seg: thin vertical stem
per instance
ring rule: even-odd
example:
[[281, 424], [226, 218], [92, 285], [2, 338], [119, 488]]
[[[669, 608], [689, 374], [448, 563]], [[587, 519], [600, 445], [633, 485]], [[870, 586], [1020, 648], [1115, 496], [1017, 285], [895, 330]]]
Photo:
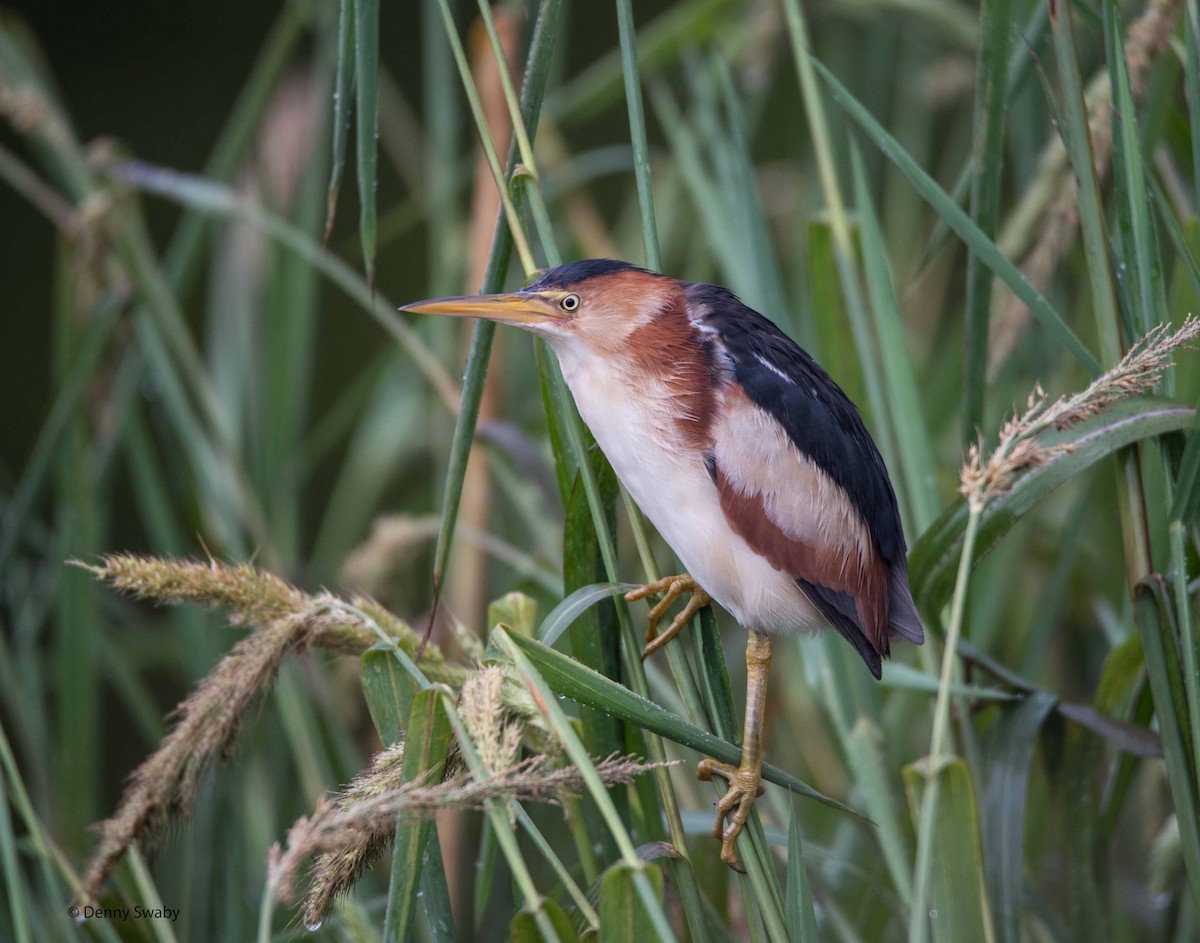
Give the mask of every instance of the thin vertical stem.
[[971, 501], [952, 601], [950, 621], [945, 642], [928, 759], [928, 779], [920, 811], [918, 845], [915, 867], [913, 907], [910, 916], [909, 943], [924, 943], [928, 927], [927, 903], [930, 890], [933, 848], [939, 798], [938, 770], [944, 754], [948, 723], [951, 685], [958, 641], [961, 635], [973, 550], [983, 506]]
[[652, 195], [651, 180], [642, 96], [636, 55], [633, 17], [630, 0], [616, 0], [619, 29], [622, 66], [634, 160], [635, 179], [641, 219], [646, 266], [653, 271], [661, 271], [662, 264]]
[[[523, 226], [513, 204], [507, 183], [507, 178], [500, 164], [494, 143], [489, 135], [482, 105], [472, 79], [468, 62], [447, 0], [438, 0], [448, 37], [477, 129], [482, 148], [502, 203], [506, 219], [525, 274], [529, 277], [537, 268], [525, 234]], [[505, 68], [501, 60], [500, 71], [504, 74]]]

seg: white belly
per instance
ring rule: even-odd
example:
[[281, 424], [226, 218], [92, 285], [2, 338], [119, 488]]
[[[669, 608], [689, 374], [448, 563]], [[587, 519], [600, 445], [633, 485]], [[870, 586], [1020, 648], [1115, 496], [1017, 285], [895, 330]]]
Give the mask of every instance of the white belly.
[[624, 487], [676, 554], [692, 577], [745, 627], [771, 633], [791, 633], [818, 629], [827, 624], [788, 575], [775, 568], [732, 531], [719, 504], [718, 493], [704, 466], [703, 455], [679, 441], [670, 419], [671, 400], [664, 390], [657, 397], [654, 390], [639, 389], [636, 403], [620, 386], [614, 387], [611, 371], [600, 377], [584, 363], [569, 357], [559, 357], [579, 410]]

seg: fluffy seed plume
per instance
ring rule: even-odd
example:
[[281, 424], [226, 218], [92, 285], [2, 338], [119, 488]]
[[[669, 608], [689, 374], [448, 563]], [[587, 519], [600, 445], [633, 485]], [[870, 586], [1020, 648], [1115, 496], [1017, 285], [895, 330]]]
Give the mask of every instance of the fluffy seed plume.
[[103, 883], [134, 841], [154, 846], [171, 816], [187, 816], [203, 776], [216, 759], [229, 755], [243, 717], [261, 693], [271, 685], [287, 652], [306, 646], [312, 630], [309, 621], [302, 616], [281, 617], [242, 640], [188, 698], [175, 709], [176, 724], [155, 753], [136, 770], [114, 815], [99, 825], [100, 840], [83, 878], [81, 899], [97, 900]]
[[[583, 778], [575, 766], [556, 766], [553, 758], [542, 753], [507, 765], [479, 779], [463, 772], [440, 783], [418, 781], [399, 784], [400, 761], [381, 756], [342, 793], [321, 802], [311, 817], [300, 819], [289, 831], [286, 848], [273, 856], [273, 883], [282, 902], [293, 898], [297, 875], [304, 860], [315, 855], [304, 898], [303, 921], [307, 926], [321, 923], [337, 895], [350, 889], [373, 858], [382, 853], [393, 839], [397, 816], [427, 817], [444, 808], [478, 809], [491, 799], [556, 803], [583, 788]], [[626, 784], [660, 764], [646, 763], [635, 757], [614, 755], [594, 763], [602, 781], [609, 785]]]
[[989, 501], [1007, 492], [1020, 474], [1046, 463], [1071, 448], [1070, 443], [1048, 443], [1038, 438], [1047, 431], [1062, 431], [1097, 415], [1119, 400], [1152, 391], [1172, 363], [1172, 354], [1179, 348], [1193, 349], [1200, 334], [1200, 321], [1189, 315], [1173, 334], [1165, 324], [1155, 327], [1130, 348], [1118, 364], [1095, 380], [1082, 392], [1050, 402], [1039, 384], [1029, 396], [1024, 413], [1007, 420], [1000, 432], [997, 448], [985, 458], [980, 445], [972, 445], [962, 468], [960, 491], [972, 506], [981, 508]]
[[301, 818], [290, 829], [285, 850], [276, 845], [271, 856], [272, 879], [278, 900], [288, 900], [293, 897], [297, 873], [303, 860], [315, 856], [305, 902], [304, 924], [308, 926], [320, 923], [336, 897], [353, 886], [370, 863], [386, 849], [394, 836], [395, 818], [377, 828], [364, 827], [359, 823], [348, 823], [340, 829], [338, 842], [322, 842], [316, 837], [324, 822], [337, 817], [340, 808], [364, 804], [403, 788], [402, 770], [405, 742], [399, 741], [375, 756], [369, 768], [360, 773], [343, 792], [321, 800], [311, 818]]
[[[164, 604], [186, 603], [228, 607], [231, 624], [253, 628], [174, 711], [174, 727], [157, 749], [134, 773], [114, 815], [99, 825], [100, 839], [85, 874], [79, 898], [96, 900], [107, 877], [134, 841], [153, 848], [172, 818], [187, 816], [204, 775], [217, 759], [231, 754], [243, 716], [272, 685], [287, 654], [313, 646], [359, 655], [378, 640], [377, 628], [407, 651], [414, 652], [420, 640], [410, 627], [370, 600], [354, 599], [347, 603], [329, 594], [308, 595], [277, 577], [248, 564], [232, 565], [121, 554], [104, 557], [97, 566], [78, 564], [121, 591]], [[422, 666], [432, 680], [460, 685], [469, 672], [446, 663], [440, 651], [429, 645]]]
[[494, 665], [485, 668], [464, 683], [459, 707], [464, 723], [484, 767], [495, 770], [510, 768], [514, 764], [521, 742], [522, 732], [519, 724], [506, 719], [507, 712], [504, 704], [503, 693], [505, 678], [502, 670]]

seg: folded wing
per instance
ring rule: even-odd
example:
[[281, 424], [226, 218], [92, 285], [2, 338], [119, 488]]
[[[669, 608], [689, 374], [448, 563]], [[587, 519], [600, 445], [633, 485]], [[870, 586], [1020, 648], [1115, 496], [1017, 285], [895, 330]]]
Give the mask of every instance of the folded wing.
[[[895, 497], [880, 455], [853, 405], [811, 357], [763, 317], [741, 304], [733, 317], [717, 315], [706, 319], [705, 326], [719, 335], [731, 370], [707, 460], [723, 511], [735, 531], [778, 569], [792, 577], [811, 602], [857, 651], [877, 678], [891, 638], [903, 637], [920, 644], [924, 634], [908, 585], [905, 545]], [[708, 310], [730, 312], [727, 301]]]

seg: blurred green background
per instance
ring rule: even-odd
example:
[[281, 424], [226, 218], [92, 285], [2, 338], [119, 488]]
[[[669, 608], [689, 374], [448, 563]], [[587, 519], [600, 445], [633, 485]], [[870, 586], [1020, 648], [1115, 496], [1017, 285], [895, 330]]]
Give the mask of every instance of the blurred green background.
[[[419, 322], [397, 329], [389, 305], [479, 290], [498, 210], [436, 0], [384, 3], [372, 36], [380, 51], [378, 173], [363, 184], [354, 127], [327, 251], [323, 251], [339, 36], [337, 2], [42, 4], [0, 7], [0, 717], [7, 745], [0, 939], [236, 939], [296, 936], [292, 910], [263, 907], [267, 850], [324, 792], [348, 782], [378, 747], [354, 659], [309, 654], [285, 663], [276, 688], [247, 722], [237, 758], [206, 779], [188, 823], [174, 827], [148, 873], [122, 865], [112, 899], [137, 899], [150, 887], [183, 915], [175, 925], [68, 921], [65, 909], [92, 842], [86, 826], [112, 813], [130, 773], [162, 739], [168, 713], [241, 636], [197, 608], [158, 609], [119, 597], [64, 561], [119, 551], [255, 562], [306, 589], [362, 590], [423, 627], [446, 488], [464, 497], [436, 640], [465, 665], [449, 622], [486, 641], [490, 601], [519, 590], [548, 612], [577, 584], [605, 578], [594, 556], [563, 559], [563, 531], [593, 540], [583, 499], [568, 523], [576, 464], [548, 426], [536, 353], [526, 335], [499, 332], [467, 484], [447, 472], [470, 325]], [[934, 518], [953, 512], [966, 445], [994, 446], [1000, 425], [1039, 383], [1054, 397], [1086, 386], [1090, 372], [967, 251], [952, 207], [961, 205], [981, 245], [1013, 260], [1103, 367], [1155, 324], [1180, 324], [1200, 296], [1196, 203], [1200, 174], [1196, 29], [1182, 2], [1075, 3], [1057, 35], [1045, 4], [1024, 1], [878, 0], [801, 5], [763, 0], [639, 1], [634, 19], [662, 271], [729, 286], [808, 347], [859, 405], [897, 481], [910, 546], [939, 547], [938, 591], [927, 552], [919, 594], [931, 632], [925, 649], [899, 651], [877, 687], [836, 638], [778, 646], [767, 760], [875, 818], [878, 828], [773, 788], [761, 804], [773, 849], [760, 862], [778, 887], [806, 874], [822, 939], [1172, 940], [1196, 939], [1200, 853], [1190, 821], [1200, 789], [1194, 672], [1195, 502], [1197, 435], [1176, 431], [1130, 451], [1072, 471], [1065, 486], [1039, 499], [972, 574], [962, 627], [973, 653], [963, 678], [987, 689], [952, 701], [953, 823], [966, 823], [962, 847], [935, 843], [930, 921], [911, 919], [920, 801], [946, 613], [963, 527], [938, 545]], [[639, 205], [616, 4], [576, 1], [558, 22], [535, 153], [558, 252], [568, 259], [610, 255], [646, 265], [649, 240]], [[698, 915], [676, 890], [691, 879], [706, 891], [713, 939], [772, 938], [778, 929], [715, 858], [708, 797], [690, 776], [696, 753], [669, 745], [696, 877], [669, 876], [666, 911], [682, 936]], [[457, 939], [503, 939], [524, 904], [501, 863], [481, 898], [479, 816], [441, 822]], [[377, 939], [387, 894], [385, 866], [322, 929], [334, 939]], [[491, 119], [507, 121], [475, 3], [449, 3]], [[718, 670], [698, 647], [682, 662], [649, 663], [648, 693], [681, 715], [692, 706], [678, 672]], [[802, 14], [816, 55], [846, 88], [839, 98], [815, 77], [821, 112], [802, 93], [796, 51]], [[515, 75], [522, 74], [537, 3], [496, 5]], [[1159, 635], [1135, 619], [1128, 584], [1156, 572], [1170, 590]], [[622, 580], [648, 576], [623, 504], [613, 500]], [[1200, 394], [1197, 354], [1187, 351], [1158, 393], [1186, 405]], [[373, 286], [363, 273], [361, 195], [379, 209]], [[738, 704], [744, 635], [720, 615]], [[1101, 165], [1095, 190], [1074, 198], [1070, 184], [1087, 155]], [[661, 839], [652, 789], [634, 838]], [[791, 821], [802, 823], [808, 869], [787, 857]], [[592, 625], [618, 660], [613, 612], [602, 610]], [[539, 266], [549, 258], [525, 199], [520, 206]], [[1159, 734], [1184, 744], [1174, 767], [1153, 755]], [[555, 874], [537, 868], [541, 890], [566, 905]], [[1142, 653], [1146, 640], [1166, 638], [1166, 668]], [[553, 836], [567, 866], [588, 876], [564, 835]], [[1113, 120], [1103, 101], [1110, 86], [1130, 89]], [[1128, 540], [1141, 506], [1149, 557]], [[941, 190], [922, 197], [913, 167], [923, 169]], [[1099, 240], [1079, 235], [1079, 215], [1103, 227]], [[671, 573], [669, 550], [653, 540], [657, 569]], [[523, 282], [515, 259], [496, 288]], [[848, 95], [879, 123], [855, 120]], [[946, 918], [945, 895], [969, 902]], [[560, 812], [534, 810], [550, 832]], [[417, 933], [439, 939], [426, 913]], [[631, 664], [613, 671], [636, 688]], [[1124, 69], [1111, 51], [1128, 41]]]

